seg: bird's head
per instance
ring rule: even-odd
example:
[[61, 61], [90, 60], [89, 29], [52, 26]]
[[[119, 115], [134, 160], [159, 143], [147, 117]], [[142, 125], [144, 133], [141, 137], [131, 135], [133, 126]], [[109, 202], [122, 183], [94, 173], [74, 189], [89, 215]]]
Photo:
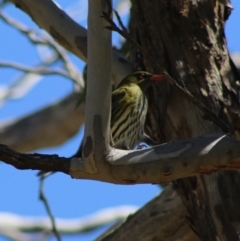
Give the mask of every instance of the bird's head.
[[120, 84], [120, 85], [127, 84], [131, 84], [131, 83], [139, 85], [141, 88], [141, 89], [145, 90], [149, 87], [151, 83], [160, 81], [164, 79], [165, 79], [164, 75], [154, 75], [148, 72], [144, 71], [137, 71], [125, 77]]

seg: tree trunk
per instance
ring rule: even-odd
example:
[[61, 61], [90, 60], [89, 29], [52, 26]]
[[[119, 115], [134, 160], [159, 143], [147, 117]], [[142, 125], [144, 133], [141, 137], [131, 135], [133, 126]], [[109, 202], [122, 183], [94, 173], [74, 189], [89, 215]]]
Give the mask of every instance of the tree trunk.
[[[237, 78], [234, 74], [226, 45], [224, 31], [225, 21], [230, 13], [231, 7], [229, 1], [203, 1], [184, 0], [164, 1], [132, 0], [132, 12], [130, 25], [132, 37], [136, 39], [140, 44], [179, 84], [185, 88], [229, 126], [234, 127], [238, 121], [239, 107], [236, 82]], [[239, 232], [240, 210], [239, 206], [240, 194], [240, 177], [238, 172], [226, 172], [203, 175], [176, 181], [174, 185], [188, 211], [189, 216], [185, 219], [202, 240], [239, 240], [240, 236]], [[146, 128], [150, 135], [160, 143], [167, 142], [177, 139], [182, 139], [204, 135], [221, 131], [216, 125], [209, 121], [207, 116], [182, 93], [166, 82], [149, 88], [149, 111], [146, 124]], [[156, 65], [145, 58], [143, 62], [146, 69], [151, 72], [158, 74], [159, 70]], [[239, 132], [235, 131], [235, 135], [239, 137]]]

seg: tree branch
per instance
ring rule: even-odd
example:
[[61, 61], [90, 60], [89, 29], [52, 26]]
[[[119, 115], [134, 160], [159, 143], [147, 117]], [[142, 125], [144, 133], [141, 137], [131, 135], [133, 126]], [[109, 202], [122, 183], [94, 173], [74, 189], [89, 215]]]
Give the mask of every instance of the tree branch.
[[[13, 166], [19, 169], [28, 169], [48, 171], [58, 171], [68, 173], [74, 178], [83, 179], [96, 180], [113, 183], [120, 184], [155, 183], [167, 182], [200, 174], [205, 174], [221, 170], [223, 171], [240, 169], [240, 141], [225, 135], [210, 135], [196, 138], [178, 141], [153, 147], [145, 150], [127, 151], [114, 149], [110, 152], [111, 156], [103, 157], [97, 164], [97, 173], [93, 174], [89, 173], [84, 170], [81, 158], [65, 158], [54, 155], [26, 154], [22, 154], [14, 151], [3, 145], [0, 145], [0, 159], [4, 162]], [[111, 164], [106, 161], [111, 160]]]
[[[77, 94], [73, 94], [60, 102], [57, 109], [55, 104], [48, 107], [44, 110], [35, 113], [24, 118], [3, 124], [0, 126], [1, 136], [1, 142], [12, 147], [13, 149], [24, 152], [31, 151], [39, 148], [58, 145], [62, 143], [78, 131], [84, 120], [84, 105], [82, 105], [75, 110], [76, 103], [78, 102]], [[84, 60], [87, 58], [87, 31], [72, 20], [65, 12], [60, 9], [51, 1], [44, 0], [42, 1], [16, 0], [11, 1], [20, 7], [34, 19], [39, 26], [43, 28], [51, 34], [50, 27], [52, 26], [63, 40], [68, 43], [69, 50], [76, 54]], [[115, 51], [113, 51], [112, 60], [112, 77], [116, 84], [124, 77], [132, 71], [131, 65], [125, 58]], [[17, 24], [19, 31], [27, 32], [29, 37], [35, 39], [30, 30], [19, 24]], [[7, 22], [15, 22], [4, 15], [2, 15]], [[39, 130], [44, 131], [45, 135], [39, 135]], [[22, 138], [23, 133], [27, 133], [27, 138]], [[63, 106], [65, 102], [68, 102], [67, 106]], [[68, 105], [74, 107], [69, 110]], [[39, 14], [40, 11], [44, 14]], [[29, 12], [31, 8], [31, 13]]]
[[[78, 57], [84, 61], [87, 61], [87, 30], [83, 27], [79, 25], [66, 14], [62, 9], [58, 8], [56, 4], [53, 1], [49, 0], [34, 1], [30, 0], [8, 0], [15, 4], [19, 8], [28, 14], [36, 23], [40, 27], [44, 29], [62, 46], [78, 56]], [[132, 67], [129, 61], [116, 51], [113, 51], [112, 60], [113, 65], [112, 73], [112, 77], [115, 84], [117, 84], [127, 75], [132, 72]], [[38, 13], [41, 12], [41, 14]]]
[[13, 241], [41, 241], [46, 239], [49, 235], [49, 233], [42, 233], [38, 235], [39, 234], [29, 234], [23, 233], [17, 230], [14, 230], [7, 228], [2, 229], [0, 226], [0, 232], [1, 236], [5, 237]]
[[[217, 134], [191, 139], [182, 140], [166, 144], [159, 145], [145, 150], [132, 150], [130, 151], [120, 150], [112, 148], [108, 154], [98, 164], [98, 173], [94, 178], [99, 175], [101, 181], [110, 181], [114, 180], [124, 184], [131, 183], [156, 183], [167, 182], [199, 174], [204, 174], [213, 172], [219, 170], [233, 170], [239, 168], [240, 146], [240, 142], [235, 139], [225, 135]], [[69, 174], [73, 177], [82, 178], [82, 163], [77, 159], [72, 159], [71, 166]], [[106, 165], [106, 161], [112, 165], [110, 166]]]
[[[58, 58], [63, 61], [63, 64], [65, 68], [67, 73], [63, 71], [58, 74], [64, 73], [63, 74], [64, 76], [71, 79], [77, 83], [81, 86], [83, 86], [83, 82], [81, 77], [79, 73], [74, 65], [70, 60], [68, 57], [67, 52], [66, 50], [62, 48], [44, 33], [39, 33], [36, 31], [25, 26], [21, 23], [11, 18], [2, 12], [0, 10], [0, 17], [4, 22], [17, 30], [21, 33], [25, 35], [33, 44], [38, 45], [44, 45], [49, 47], [53, 49], [54, 53], [51, 57], [50, 59], [56, 59]], [[45, 65], [49, 65], [51, 62], [45, 60], [43, 64], [37, 68], [33, 69], [38, 72], [41, 68], [45, 67]], [[21, 70], [23, 71], [27, 71], [31, 72], [32, 68], [28, 68], [29, 70], [23, 69]], [[10, 63], [10, 66], [6, 66], [4, 67], [9, 67], [18, 68], [15, 66], [11, 66], [12, 63]], [[46, 74], [45, 71], [40, 71], [44, 73], [39, 73], [42, 74]], [[59, 72], [59, 69], [55, 71]], [[48, 64], [46, 63], [49, 62]]]
[[29, 169], [34, 170], [38, 170], [43, 168], [44, 171], [58, 171], [62, 172], [67, 173], [69, 172], [70, 162], [71, 159], [63, 157], [59, 157], [58, 155], [53, 155], [31, 154], [23, 154], [12, 150], [6, 146], [1, 144], [0, 145], [0, 160], [6, 163], [6, 164], [10, 164], [16, 168], [21, 170], [25, 170]]
[[140, 51], [142, 55], [148, 59], [153, 66], [156, 66], [160, 73], [164, 75], [167, 81], [182, 93], [184, 94], [184, 96], [200, 109], [206, 116], [205, 118], [209, 119], [211, 121], [223, 131], [223, 132], [228, 133], [233, 131], [233, 128], [232, 128], [222, 120], [213, 112], [205, 105], [201, 102], [193, 95], [188, 90], [185, 86], [181, 86], [176, 80], [171, 77], [168, 73], [158, 62], [158, 61], [148, 54], [145, 49], [141, 47], [138, 43], [133, 40], [129, 34], [119, 28], [106, 12], [103, 12], [103, 18], [111, 25], [106, 27], [107, 29], [118, 32], [119, 34], [131, 43], [134, 47]]
[[[46, 147], [59, 145], [61, 144], [72, 136], [77, 132], [84, 121], [85, 115], [85, 103], [81, 104], [78, 108], [75, 108], [77, 102], [79, 98], [79, 94], [73, 93], [62, 100], [56, 104], [51, 105], [45, 108], [23, 118], [8, 122], [0, 125], [1, 142], [11, 147], [12, 149], [23, 152], [28, 152], [37, 149]], [[235, 53], [231, 55], [236, 66], [240, 71], [240, 58], [240, 54]], [[39, 134], [40, 130], [44, 132], [44, 136]], [[25, 134], [25, 138], [21, 138], [24, 136]]]
[[94, 241], [135, 241], [137, 237], [141, 237], [141, 240], [150, 240], [179, 241], [199, 241], [199, 239], [193, 231], [189, 227], [186, 222], [186, 218], [187, 214], [186, 210], [181, 201], [181, 200], [172, 187], [172, 184], [169, 184], [163, 191], [160, 195], [153, 199], [134, 214], [130, 216], [127, 220], [123, 221], [119, 224], [115, 225], [108, 230]]
[[0, 125], [1, 143], [9, 146], [15, 150], [23, 152], [28, 152], [33, 150], [50, 146], [54, 146], [59, 145], [77, 133], [81, 125], [83, 124], [85, 115], [85, 104], [83, 103], [76, 107], [76, 105], [80, 97], [80, 93], [73, 93], [62, 100], [47, 107], [37, 112], [20, 119], [9, 121]]
[[18, 63], [2, 61], [0, 63], [0, 67], [11, 68], [13, 68], [20, 71], [32, 73], [42, 75], [61, 75], [66, 78], [68, 78], [70, 77], [66, 71], [59, 69], [55, 69], [40, 67], [31, 67], [22, 65]]
[[85, 131], [83, 147], [83, 163], [89, 173], [94, 173], [98, 171], [96, 166], [98, 161], [109, 147], [110, 139], [110, 127], [111, 93], [112, 92], [111, 79], [111, 50], [112, 46], [111, 41], [111, 32], [105, 29], [106, 21], [100, 17], [102, 12], [105, 11], [108, 6], [107, 1], [97, 0], [89, 0], [88, 21], [88, 73], [86, 103], [86, 108], [88, 111], [86, 112]]
[[[51, 118], [47, 118], [48, 114], [44, 119], [42, 115], [46, 113], [42, 111], [34, 113], [38, 116], [30, 115], [24, 118], [24, 122], [22, 122], [24, 129], [15, 128], [15, 122], [18, 126], [19, 119], [11, 123], [13, 124], [8, 123], [7, 128], [3, 128], [7, 125], [1, 125], [1, 142], [12, 147], [14, 149], [19, 151], [26, 152], [36, 149], [49, 146], [53, 146], [61, 144], [71, 136], [76, 133], [83, 122], [84, 118], [84, 105], [82, 105], [75, 110], [73, 108], [71, 112], [68, 110], [65, 112], [63, 107], [59, 111], [65, 113], [64, 119], [53, 123], [56, 118], [59, 114], [57, 110], [51, 113]], [[74, 51], [80, 51], [81, 48], [87, 48], [86, 40], [87, 33], [85, 29], [78, 25], [54, 4], [50, 1], [43, 1], [11, 0], [20, 6], [27, 3], [31, 8], [31, 15], [35, 21], [41, 23], [40, 26], [47, 29], [48, 24], [51, 22], [51, 24], [58, 32], [62, 31], [61, 33], [64, 38], [68, 39], [74, 38], [74, 34], [75, 32], [78, 37], [80, 32], [85, 40], [80, 42], [79, 49]], [[114, 51], [113, 56], [113, 74], [114, 78], [119, 80], [130, 72], [129, 63], [125, 62], [125, 59], [122, 63], [123, 58], [119, 56]], [[71, 94], [76, 98], [66, 97], [74, 102], [68, 105], [74, 106], [78, 99], [76, 94]], [[48, 128], [48, 132], [44, 131], [45, 136], [37, 134], [38, 130], [43, 130]], [[69, 29], [74, 29], [74, 32], [70, 32], [67, 35], [62, 26]], [[28, 138], [22, 138], [22, 130], [26, 131]], [[233, 59], [239, 70], [238, 62], [235, 61], [237, 54], [235, 54]], [[43, 12], [46, 16], [39, 15], [37, 11]], [[38, 121], [35, 123], [36, 119], [43, 120], [46, 122]], [[52, 18], [52, 13], [58, 19]], [[63, 18], [59, 19], [62, 12]], [[66, 21], [66, 23], [62, 25], [62, 21]], [[74, 120], [80, 120], [79, 123]], [[51, 7], [47, 7], [49, 3]], [[33, 117], [35, 121], [31, 120]], [[37, 131], [34, 131], [35, 127]], [[72, 43], [70, 40], [68, 42]], [[118, 69], [120, 74], [118, 74]], [[53, 121], [50, 119], [53, 118]]]
[[[145, 240], [186, 241], [200, 241], [188, 226], [185, 220], [187, 213], [179, 197], [173, 189], [171, 184], [169, 184], [160, 195], [153, 199], [138, 211], [126, 219], [125, 218], [131, 213], [135, 212], [136, 208], [127, 206], [105, 209], [91, 215], [77, 219], [64, 220], [56, 218], [57, 228], [61, 234], [70, 234], [87, 232], [106, 224], [114, 221], [124, 219], [123, 221], [113, 226], [97, 239], [97, 241], [122, 241], [127, 239], [129, 241], [136, 240], [136, 237], [141, 237]], [[9, 229], [9, 233], [14, 233], [16, 229], [21, 231], [20, 234], [25, 235], [21, 232], [32, 232], [41, 231], [42, 237], [45, 232], [45, 236], [49, 236], [50, 224], [47, 218], [24, 217], [8, 213], [0, 213], [0, 233], [8, 227]], [[39, 238], [34, 240], [43, 240]]]
[[39, 199], [42, 201], [44, 205], [48, 215], [51, 223], [51, 227], [50, 229], [55, 236], [57, 240], [57, 241], [61, 241], [62, 240], [59, 232], [56, 226], [56, 222], [51, 210], [49, 203], [45, 195], [44, 190], [44, 181], [45, 177], [41, 175], [40, 180], [39, 195]]
[[[122, 220], [132, 213], [133, 213], [137, 210], [137, 206], [119, 206], [115, 207], [103, 209], [84, 217], [73, 219], [65, 219], [55, 218], [57, 230], [62, 234], [77, 234], [89, 232], [109, 223]], [[34, 217], [27, 217], [21, 216], [11, 213], [5, 213], [1, 212], [0, 215], [0, 231], [8, 228], [8, 229], [13, 231], [16, 230], [23, 232], [45, 232], [47, 233], [52, 230], [51, 224], [48, 217], [42, 217], [38, 218]]]

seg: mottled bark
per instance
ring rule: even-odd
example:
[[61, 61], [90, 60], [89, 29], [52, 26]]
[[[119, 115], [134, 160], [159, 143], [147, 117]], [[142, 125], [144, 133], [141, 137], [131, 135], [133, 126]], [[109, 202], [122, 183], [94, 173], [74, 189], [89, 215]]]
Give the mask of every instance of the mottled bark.
[[[236, 97], [237, 87], [235, 83], [236, 78], [229, 59], [224, 36], [224, 23], [229, 11], [228, 1], [207, 1], [201, 0], [197, 2], [188, 0], [161, 1], [133, 0], [131, 29], [132, 27], [132, 34], [143, 47], [159, 63], [183, 86], [187, 88], [195, 97], [231, 126], [237, 126], [239, 113], [239, 108]], [[239, 200], [239, 176], [237, 172], [230, 172], [226, 173], [219, 173], [180, 180], [174, 183], [175, 187], [186, 206], [188, 213], [186, 220], [196, 232], [202, 240], [238, 240], [239, 212], [237, 205]], [[149, 90], [149, 113], [146, 127], [149, 133], [160, 143], [171, 141], [175, 139], [183, 139], [217, 132], [220, 129], [210, 122], [203, 118], [203, 113], [180, 92], [166, 82], [155, 86]], [[157, 73], [158, 70], [153, 63], [145, 59], [143, 62], [147, 70]], [[157, 234], [157, 230], [152, 228], [153, 235], [146, 235], [146, 240], [162, 240]], [[191, 240], [189, 228], [186, 234], [181, 240]], [[134, 233], [139, 236], [146, 231], [142, 227]], [[168, 240], [177, 240], [174, 232]], [[150, 219], [149, 228], [154, 223], [154, 219]], [[33, 8], [30, 14], [33, 18]], [[144, 219], [139, 218], [139, 224]], [[133, 230], [131, 224], [129, 231]], [[130, 218], [125, 222], [131, 222]], [[171, 227], [177, 224], [173, 222]], [[130, 240], [126, 236], [124, 240]], [[184, 207], [180, 204], [179, 209]], [[24, 2], [17, 0], [13, 2]], [[57, 32], [52, 31], [53, 35]], [[70, 29], [68, 24], [67, 29]]]
[[154, 240], [175, 241], [173, 240], [190, 241], [199, 241], [199, 239], [193, 231], [188, 226], [185, 221], [185, 217], [187, 214], [185, 207], [181, 204], [181, 200], [177, 194], [172, 188], [170, 183], [161, 194], [152, 200], [134, 214], [128, 217], [126, 221], [117, 224], [112, 227], [106, 232], [101, 236], [94, 241], [131, 241], [142, 240], [140, 241]]
[[[195, 1], [187, 0], [164, 1], [132, 0], [132, 16], [131, 21], [132, 33], [140, 36], [140, 42], [143, 48], [148, 51], [150, 55], [168, 71], [171, 76], [175, 79], [220, 118], [228, 124], [236, 127], [239, 122], [239, 104], [237, 98], [238, 88], [236, 84], [237, 78], [230, 63], [224, 32], [224, 26], [230, 10], [230, 3], [226, 1]], [[175, 186], [188, 210], [188, 220], [193, 228], [202, 240], [239, 240], [239, 234], [238, 229], [240, 218], [238, 207], [240, 185], [238, 172], [225, 172], [185, 179], [176, 182]], [[168, 83], [155, 85], [149, 90], [150, 108], [146, 128], [155, 139], [160, 142], [166, 142], [175, 139], [182, 139], [212, 133], [219, 131], [218, 127], [211, 123], [195, 105], [188, 100], [177, 90], [171, 87]], [[145, 59], [144, 63], [147, 70], [157, 73], [157, 69], [154, 64]], [[239, 132], [235, 131], [235, 135], [239, 137]]]
[[58, 157], [58, 155], [28, 154], [19, 153], [9, 148], [5, 145], [0, 144], [0, 160], [17, 168], [23, 170], [41, 170], [46, 172], [53, 171], [58, 171], [67, 173], [74, 178], [96, 180], [119, 184], [158, 183], [164, 183], [177, 180], [182, 178], [191, 177], [200, 174], [226, 170], [240, 170], [240, 143], [233, 138], [226, 136], [207, 136], [203, 137], [179, 141], [161, 145], [155, 147], [137, 151], [132, 150], [128, 151], [120, 150], [114, 151], [113, 149], [110, 156], [99, 159], [98, 168], [99, 172], [94, 174], [85, 171], [82, 167], [82, 158], [72, 158]]

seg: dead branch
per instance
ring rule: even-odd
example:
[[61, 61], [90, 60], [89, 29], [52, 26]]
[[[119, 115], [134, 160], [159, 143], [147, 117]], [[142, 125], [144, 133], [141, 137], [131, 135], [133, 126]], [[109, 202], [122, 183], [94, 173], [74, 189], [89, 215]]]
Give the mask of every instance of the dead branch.
[[[94, 174], [87, 173], [83, 167], [82, 158], [66, 158], [55, 155], [22, 154], [12, 150], [6, 146], [0, 144], [0, 159], [4, 162], [22, 170], [33, 169], [31, 170], [58, 171], [68, 173], [73, 177], [80, 179], [96, 180], [113, 183], [126, 184], [149, 183], [158, 183], [171, 181], [200, 174], [206, 174], [218, 171], [236, 170], [240, 169], [240, 143], [235, 139], [225, 135], [211, 135], [207, 136], [184, 140], [156, 146], [145, 150], [127, 151], [113, 149], [110, 156], [103, 158], [98, 164], [98, 172]], [[106, 161], [112, 160], [111, 164]]]
[[[46, 0], [39, 1], [23, 0], [8, 0], [11, 2], [23, 11], [27, 13], [36, 23], [40, 27], [46, 30], [61, 46], [75, 54], [84, 61], [87, 61], [87, 30], [83, 27], [79, 25], [73, 20], [61, 9], [52, 1]], [[132, 71], [132, 67], [129, 61], [116, 51], [113, 51], [112, 58], [113, 67], [112, 72], [112, 78], [114, 83], [117, 84], [127, 75]], [[39, 14], [40, 11], [43, 14]]]

